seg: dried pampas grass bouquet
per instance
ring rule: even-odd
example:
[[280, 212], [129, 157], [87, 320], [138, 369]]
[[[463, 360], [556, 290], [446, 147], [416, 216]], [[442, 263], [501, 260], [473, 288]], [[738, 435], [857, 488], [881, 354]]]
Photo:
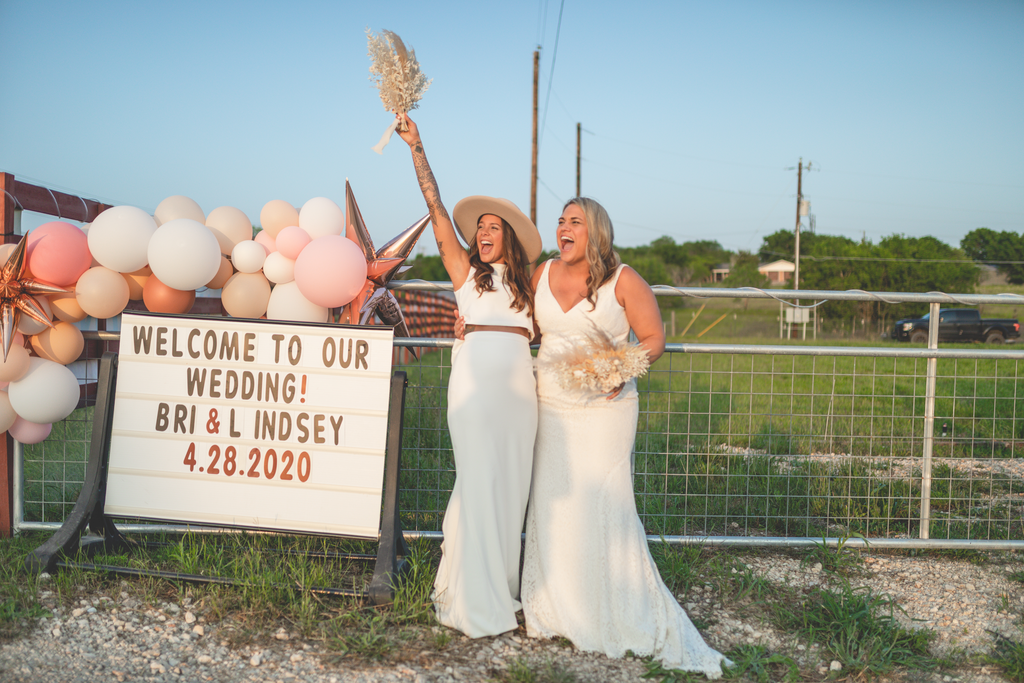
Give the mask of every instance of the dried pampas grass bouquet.
[[[368, 53], [371, 59], [370, 72], [370, 79], [378, 90], [384, 107], [388, 111], [398, 114], [404, 114], [418, 107], [418, 103], [431, 83], [421, 71], [413, 49], [407, 50], [403, 42], [397, 34], [385, 30], [376, 36], [367, 28], [368, 46]], [[380, 154], [388, 143], [392, 134], [400, 122], [397, 117], [373, 150]]]
[[547, 360], [557, 382], [564, 389], [573, 389], [599, 393], [609, 393], [625, 382], [647, 373], [650, 364], [646, 348], [637, 343], [626, 340], [617, 343], [608, 333], [594, 325], [592, 330], [560, 353], [556, 353]]

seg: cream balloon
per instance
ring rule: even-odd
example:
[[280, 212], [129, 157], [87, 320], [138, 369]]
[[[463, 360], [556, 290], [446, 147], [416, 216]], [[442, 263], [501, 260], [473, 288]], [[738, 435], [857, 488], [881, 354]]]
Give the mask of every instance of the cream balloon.
[[18, 380], [28, 371], [30, 358], [29, 352], [21, 345], [12, 344], [7, 356], [7, 360], [3, 360], [2, 353], [0, 353], [0, 381], [9, 382]]
[[270, 284], [262, 273], [243, 273], [239, 272], [232, 276], [222, 288], [221, 297], [221, 303], [230, 316], [242, 318], [259, 318], [266, 313], [269, 301], [272, 295]]
[[321, 197], [317, 197], [309, 200], [305, 203], [299, 213], [299, 220], [298, 225], [313, 239], [323, 236], [343, 234], [345, 223], [344, 212], [336, 203], [329, 199]]
[[268, 319], [294, 321], [304, 321], [322, 323], [327, 322], [328, 308], [311, 303], [303, 296], [294, 281], [276, 285], [271, 294], [266, 314]]
[[80, 395], [78, 380], [72, 371], [66, 367], [53, 361], [41, 358], [31, 358], [27, 372], [19, 380], [10, 382], [8, 393], [12, 406], [19, 416], [27, 421], [39, 424], [52, 423], [63, 419], [73, 412], [78, 403]]
[[91, 225], [87, 235], [89, 250], [97, 263], [118, 272], [131, 273], [142, 269], [148, 262], [147, 250], [149, 241], [157, 228], [157, 222], [144, 210], [131, 206], [117, 206], [100, 213]]
[[244, 212], [234, 207], [227, 206], [215, 208], [207, 217], [205, 223], [218, 240], [222, 254], [231, 254], [234, 246], [243, 240], [251, 240], [253, 236], [253, 228], [251, 222]]
[[11, 427], [17, 418], [17, 414], [12, 406], [7, 392], [0, 390], [0, 433], [5, 432]]
[[184, 196], [176, 195], [165, 198], [157, 207], [153, 217], [158, 227], [175, 219], [187, 218], [201, 223], [205, 223], [205, 215], [201, 207], [193, 200]]
[[263, 274], [269, 281], [278, 284], [290, 282], [294, 280], [294, 275], [295, 261], [286, 257], [279, 252], [273, 252], [267, 256], [263, 264]]
[[78, 303], [82, 310], [89, 315], [99, 319], [111, 318], [121, 313], [129, 301], [130, 295], [130, 289], [128, 284], [120, 273], [102, 266], [98, 266], [90, 269], [81, 276], [76, 284], [75, 290]]
[[234, 268], [241, 273], [256, 273], [262, 268], [267, 257], [267, 253], [264, 246], [252, 240], [246, 240], [237, 243], [231, 253], [231, 261]]
[[221, 253], [218, 241], [210, 229], [200, 222], [186, 218], [179, 218], [162, 224], [156, 231], [150, 241], [148, 251], [150, 267], [159, 280], [171, 288], [186, 291], [202, 287], [215, 277], [221, 265]]
[[[45, 324], [37, 321], [22, 310], [19, 320], [17, 331], [29, 336], [38, 334], [50, 327]], [[53, 314], [49, 301], [44, 297], [34, 297], [36, 301], [45, 313], [48, 319], [52, 320]]]
[[299, 212], [289, 203], [283, 200], [271, 200], [264, 205], [260, 214], [260, 223], [263, 231], [267, 232], [271, 237], [275, 237], [285, 227], [298, 224]]

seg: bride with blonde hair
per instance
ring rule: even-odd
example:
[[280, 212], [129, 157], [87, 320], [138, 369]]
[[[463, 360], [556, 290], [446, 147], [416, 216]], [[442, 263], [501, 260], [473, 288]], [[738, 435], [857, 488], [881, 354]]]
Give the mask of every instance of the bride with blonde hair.
[[638, 417], [638, 395], [635, 378], [601, 396], [561, 386], [550, 361], [572, 345], [579, 345], [595, 326], [619, 343], [627, 339], [631, 328], [653, 364], [664, 352], [665, 338], [659, 306], [648, 284], [631, 268], [622, 264], [613, 248], [614, 230], [606, 210], [593, 199], [577, 197], [565, 204], [555, 235], [559, 256], [542, 265], [533, 275], [535, 319], [542, 335], [537, 361], [538, 423], [524, 556], [522, 599], [527, 632], [531, 637], [566, 637], [579, 649], [621, 658], [628, 651], [656, 658], [669, 668], [705, 673], [710, 679], [722, 676], [721, 664], [729, 661], [706, 644], [661, 578], [650, 552], [646, 534], [636, 509], [630, 468]]

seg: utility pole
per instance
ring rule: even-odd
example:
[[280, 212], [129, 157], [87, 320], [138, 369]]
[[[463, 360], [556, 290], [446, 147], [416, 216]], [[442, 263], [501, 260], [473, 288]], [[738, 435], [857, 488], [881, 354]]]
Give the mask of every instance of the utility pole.
[[577, 126], [577, 133], [576, 168], [576, 195], [577, 197], [581, 196], [581, 125], [578, 121]]
[[537, 221], [537, 205], [538, 151], [538, 94], [539, 72], [539, 47], [533, 54], [533, 102], [532, 125], [532, 160], [530, 206], [530, 220], [536, 225]]
[[795, 231], [795, 262], [794, 289], [799, 291], [800, 259], [800, 238], [802, 191], [802, 159], [801, 157], [798, 166], [798, 177], [797, 200]]

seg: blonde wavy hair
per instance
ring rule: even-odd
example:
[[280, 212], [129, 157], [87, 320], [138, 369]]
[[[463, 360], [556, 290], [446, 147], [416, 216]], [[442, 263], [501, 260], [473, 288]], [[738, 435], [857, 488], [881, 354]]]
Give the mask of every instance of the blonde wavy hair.
[[598, 289], [612, 278], [622, 259], [613, 249], [614, 231], [612, 221], [603, 206], [595, 200], [587, 197], [573, 197], [563, 207], [563, 213], [569, 205], [574, 205], [583, 211], [586, 220], [588, 239], [586, 254], [589, 270], [587, 281], [587, 301], [591, 303], [592, 309], [597, 306], [594, 296]]

